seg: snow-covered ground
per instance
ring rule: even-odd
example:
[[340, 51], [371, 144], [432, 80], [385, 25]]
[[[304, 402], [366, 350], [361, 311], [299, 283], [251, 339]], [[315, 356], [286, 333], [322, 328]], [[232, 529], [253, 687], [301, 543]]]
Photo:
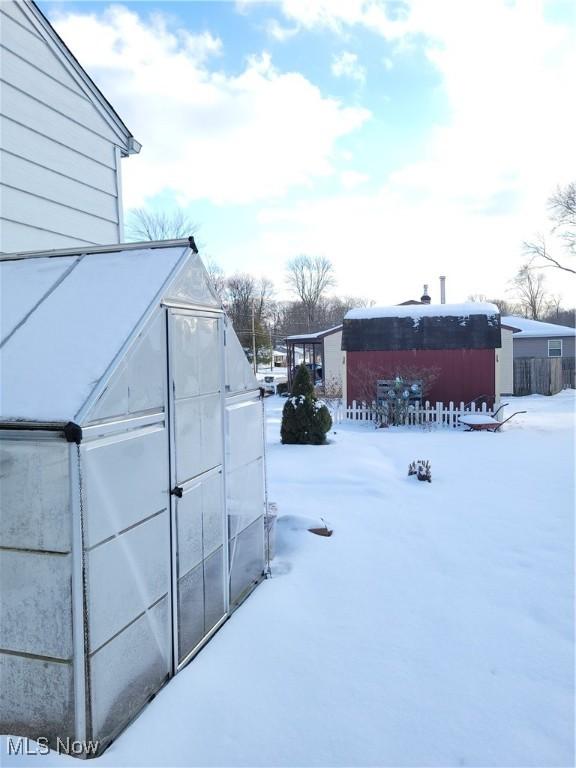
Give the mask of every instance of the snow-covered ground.
[[[282, 398], [268, 398], [270, 499], [278, 503], [277, 556], [273, 563], [273, 578], [263, 583], [186, 670], [169, 684], [93, 766], [110, 766], [573, 766], [574, 514], [574, 390], [549, 398], [535, 396], [514, 400], [514, 410], [528, 410], [495, 434], [413, 428], [376, 430], [368, 423], [338, 424], [326, 447], [283, 446], [278, 443]], [[419, 458], [432, 461], [432, 484], [407, 477], [408, 462]], [[317, 537], [306, 530], [323, 517], [334, 530], [332, 538]], [[29, 765], [70, 763], [72, 758], [28, 758]]]

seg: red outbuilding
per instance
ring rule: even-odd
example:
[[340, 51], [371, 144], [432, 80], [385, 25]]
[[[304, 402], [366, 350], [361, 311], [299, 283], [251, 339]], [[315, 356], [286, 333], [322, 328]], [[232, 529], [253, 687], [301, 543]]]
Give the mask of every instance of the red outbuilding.
[[422, 381], [424, 385], [423, 399], [433, 402], [456, 403], [483, 400], [492, 405], [498, 396], [499, 361], [497, 351], [501, 346], [501, 328], [499, 311], [495, 305], [483, 303], [443, 304], [416, 304], [355, 309], [348, 312], [343, 322], [342, 347], [346, 354], [346, 396], [348, 402], [367, 400], [367, 391], [372, 387], [375, 393], [377, 380], [393, 379], [398, 376], [406, 380]]

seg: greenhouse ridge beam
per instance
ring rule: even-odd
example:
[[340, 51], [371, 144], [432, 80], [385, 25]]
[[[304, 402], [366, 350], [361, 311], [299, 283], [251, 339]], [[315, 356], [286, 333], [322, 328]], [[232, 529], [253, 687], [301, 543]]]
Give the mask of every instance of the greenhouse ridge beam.
[[[145, 241], [130, 243], [118, 243], [107, 245], [97, 245], [86, 247], [78, 247], [66, 249], [59, 249], [39, 251], [34, 251], [7, 253], [0, 254], [0, 261], [5, 261], [29, 259], [34, 258], [46, 258], [90, 254], [100, 254], [117, 252], [131, 250], [137, 250], [161, 248], [167, 248], [175, 246], [181, 246], [187, 248], [196, 248], [192, 244], [189, 238], [178, 239], [159, 241]], [[197, 253], [197, 249], [193, 252]]]

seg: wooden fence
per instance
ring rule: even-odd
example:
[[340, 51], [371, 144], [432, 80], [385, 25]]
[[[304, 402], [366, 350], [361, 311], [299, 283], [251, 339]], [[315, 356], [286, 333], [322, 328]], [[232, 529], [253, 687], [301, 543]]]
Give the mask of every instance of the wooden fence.
[[[490, 416], [494, 413], [485, 403], [477, 406], [473, 403], [466, 405], [462, 402], [456, 406], [452, 401], [446, 406], [440, 402], [433, 404], [427, 401], [423, 404], [416, 404], [409, 406], [404, 418], [404, 426], [425, 426], [435, 424], [445, 427], [456, 428], [459, 424], [459, 417], [465, 414], [480, 413]], [[340, 423], [346, 419], [358, 421], [371, 421], [378, 420], [379, 415], [373, 407], [367, 404], [353, 401], [351, 406], [343, 406], [333, 409], [332, 414], [335, 423]], [[498, 419], [502, 418], [504, 408], [498, 415]]]
[[561, 391], [564, 387], [564, 380], [569, 387], [570, 377], [570, 369], [566, 368], [566, 378], [563, 373], [563, 358], [514, 358], [514, 395], [520, 396], [533, 394], [554, 395]]
[[576, 359], [572, 357], [570, 358], [562, 358], [562, 388], [565, 389], [571, 388], [576, 389]]

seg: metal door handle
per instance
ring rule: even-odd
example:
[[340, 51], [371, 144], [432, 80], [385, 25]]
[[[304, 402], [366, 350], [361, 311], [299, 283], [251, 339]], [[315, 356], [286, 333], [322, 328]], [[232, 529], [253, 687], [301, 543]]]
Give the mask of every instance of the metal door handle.
[[173, 490], [172, 488], [171, 494], [174, 495], [179, 498], [182, 498], [183, 494], [183, 488], [180, 486], [175, 486]]

